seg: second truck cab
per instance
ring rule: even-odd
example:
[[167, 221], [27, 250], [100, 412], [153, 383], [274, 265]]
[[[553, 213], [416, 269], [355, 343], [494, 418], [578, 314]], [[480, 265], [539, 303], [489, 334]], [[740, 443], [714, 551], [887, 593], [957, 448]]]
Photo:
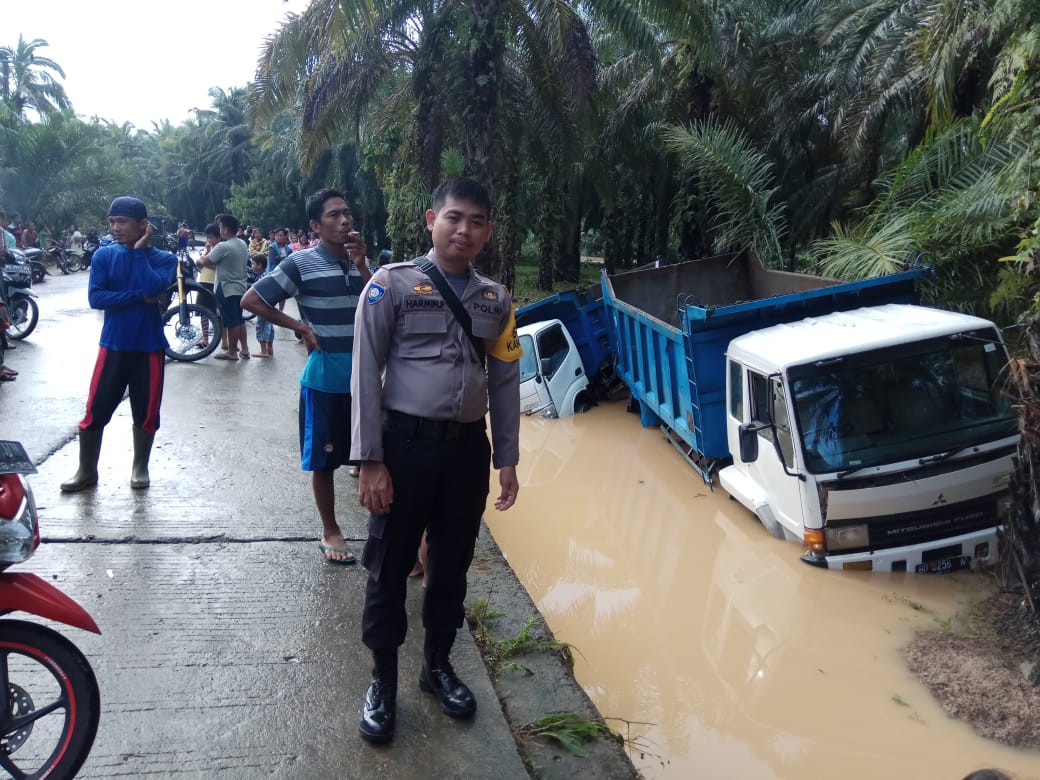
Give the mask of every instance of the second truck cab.
[[571, 336], [560, 320], [553, 319], [520, 327], [517, 332], [523, 352], [520, 362], [520, 383], [521, 411], [526, 414], [543, 414], [549, 417], [564, 417], [587, 409], [582, 396], [589, 384], [579, 352]]

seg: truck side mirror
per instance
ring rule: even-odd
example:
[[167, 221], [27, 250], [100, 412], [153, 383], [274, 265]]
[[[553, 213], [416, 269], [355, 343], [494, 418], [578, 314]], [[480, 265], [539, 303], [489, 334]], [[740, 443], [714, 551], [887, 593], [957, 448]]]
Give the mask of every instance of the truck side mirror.
[[758, 432], [762, 426], [743, 424], [739, 426], [739, 453], [741, 461], [745, 463], [755, 462], [758, 457]]

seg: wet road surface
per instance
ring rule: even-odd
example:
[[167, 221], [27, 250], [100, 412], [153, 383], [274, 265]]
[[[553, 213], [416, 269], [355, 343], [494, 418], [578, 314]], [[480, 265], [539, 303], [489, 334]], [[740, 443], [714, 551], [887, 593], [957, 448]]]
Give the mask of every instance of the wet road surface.
[[[86, 305], [86, 272], [37, 285], [42, 318], [36, 331], [8, 355], [7, 363], [21, 372], [17, 381], [0, 385], [0, 438], [21, 440], [40, 469], [32, 478], [45, 543], [30, 561], [14, 569], [40, 574], [85, 606], [103, 630], [101, 637], [54, 625], [77, 644], [93, 664], [101, 689], [102, 715], [97, 740], [80, 777], [140, 777], [317, 778], [413, 778], [432, 770], [442, 777], [527, 778], [511, 734], [469, 632], [460, 631], [453, 659], [460, 675], [473, 686], [480, 711], [471, 724], [444, 717], [434, 699], [416, 690], [421, 644], [419, 581], [411, 581], [409, 638], [402, 652], [397, 738], [388, 750], [364, 745], [356, 733], [359, 703], [370, 678], [370, 656], [360, 643], [359, 620], [365, 584], [362, 568], [324, 565], [317, 544], [319, 526], [307, 476], [299, 471], [296, 413], [297, 380], [306, 355], [288, 332], [278, 330], [273, 361], [167, 363], [162, 422], [151, 460], [151, 489], [130, 490], [131, 422], [125, 401], [105, 431], [97, 490], [63, 496], [57, 486], [75, 471], [78, 448], [74, 428], [82, 415], [102, 317]], [[337, 474], [337, 513], [358, 554], [367, 516], [356, 504], [356, 485], [343, 470]]]

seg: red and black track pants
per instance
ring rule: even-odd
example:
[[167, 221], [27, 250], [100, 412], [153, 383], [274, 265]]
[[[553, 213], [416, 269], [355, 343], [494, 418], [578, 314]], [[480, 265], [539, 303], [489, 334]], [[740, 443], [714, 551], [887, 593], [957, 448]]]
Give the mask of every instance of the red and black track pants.
[[128, 388], [133, 424], [149, 434], [154, 434], [159, 427], [160, 411], [164, 378], [165, 355], [163, 351], [147, 352], [122, 351], [100, 347], [91, 381], [85, 416], [79, 424], [79, 430], [100, 430], [107, 425]]

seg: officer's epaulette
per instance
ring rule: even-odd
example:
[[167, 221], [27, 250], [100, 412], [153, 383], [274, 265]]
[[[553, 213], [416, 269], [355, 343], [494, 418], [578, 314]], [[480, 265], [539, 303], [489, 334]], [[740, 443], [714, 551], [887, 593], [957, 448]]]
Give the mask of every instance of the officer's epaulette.
[[404, 268], [415, 268], [416, 264], [410, 260], [395, 262], [383, 265], [380, 266], [380, 269], [392, 270]]

